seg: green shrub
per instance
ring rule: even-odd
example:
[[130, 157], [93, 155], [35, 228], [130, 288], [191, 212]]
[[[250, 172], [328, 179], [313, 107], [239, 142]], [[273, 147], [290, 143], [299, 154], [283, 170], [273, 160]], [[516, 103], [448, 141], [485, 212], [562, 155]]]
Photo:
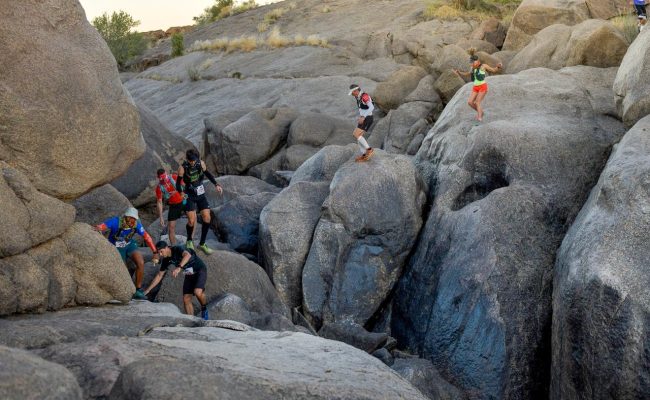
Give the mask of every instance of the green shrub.
[[171, 52], [171, 57], [175, 57], [182, 56], [184, 53], [184, 38], [183, 34], [179, 33], [177, 33], [172, 35], [171, 40], [172, 51]]
[[143, 53], [147, 47], [146, 40], [141, 33], [131, 30], [141, 23], [134, 19], [127, 13], [123, 11], [118, 12], [114, 12], [109, 16], [107, 12], [93, 19], [91, 24], [94, 26], [105, 41], [116, 60], [119, 67], [123, 69], [129, 60]]
[[253, 0], [249, 0], [245, 1], [239, 5], [236, 5], [234, 0], [216, 0], [215, 4], [209, 7], [205, 8], [203, 13], [193, 19], [197, 25], [201, 25], [214, 22], [221, 19], [234, 15], [239, 14], [254, 8], [258, 7], [257, 3]]

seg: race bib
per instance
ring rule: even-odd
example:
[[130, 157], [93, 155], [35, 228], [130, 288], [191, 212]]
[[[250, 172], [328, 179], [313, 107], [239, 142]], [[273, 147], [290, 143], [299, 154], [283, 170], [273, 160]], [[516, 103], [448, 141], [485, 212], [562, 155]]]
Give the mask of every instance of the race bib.
[[127, 242], [123, 240], [121, 241], [116, 241], [115, 246], [118, 248], [125, 248], [127, 246]]
[[197, 196], [198, 195], [202, 195], [206, 192], [205, 191], [204, 185], [200, 185], [196, 187]]
[[189, 268], [184, 269], [183, 273], [185, 274], [183, 275], [193, 275], [194, 273], [193, 268], [191, 267], [187, 267]]

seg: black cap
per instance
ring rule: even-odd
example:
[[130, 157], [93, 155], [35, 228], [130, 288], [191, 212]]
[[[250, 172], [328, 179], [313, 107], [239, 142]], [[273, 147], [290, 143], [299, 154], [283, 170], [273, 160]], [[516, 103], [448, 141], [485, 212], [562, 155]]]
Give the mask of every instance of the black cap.
[[158, 250], [169, 247], [169, 246], [166, 241], [162, 240], [159, 240], [155, 245], [156, 249]]

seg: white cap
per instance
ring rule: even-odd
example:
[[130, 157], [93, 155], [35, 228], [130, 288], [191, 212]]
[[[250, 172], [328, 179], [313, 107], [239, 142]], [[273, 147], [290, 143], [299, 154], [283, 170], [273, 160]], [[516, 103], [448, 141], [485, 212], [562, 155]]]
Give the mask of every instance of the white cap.
[[360, 87], [355, 85], [356, 86], [351, 87], [349, 93], [349, 95], [352, 95], [354, 91], [359, 90], [360, 90]]
[[139, 219], [138, 211], [134, 207], [130, 207], [124, 212], [123, 216], [126, 217], [131, 217], [137, 219], [135, 220]]
[[643, 19], [643, 20], [647, 19], [646, 15], [642, 14], [641, 13], [638, 17], [639, 19]]

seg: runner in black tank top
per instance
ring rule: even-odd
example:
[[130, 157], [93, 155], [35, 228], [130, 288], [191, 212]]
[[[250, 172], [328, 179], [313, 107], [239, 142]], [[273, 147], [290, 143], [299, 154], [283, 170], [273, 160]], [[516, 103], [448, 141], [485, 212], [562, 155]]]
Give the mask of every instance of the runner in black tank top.
[[186, 159], [179, 168], [178, 172], [178, 176], [183, 178], [184, 188], [180, 184], [180, 178], [177, 182], [177, 190], [180, 191], [184, 190], [187, 196], [186, 206], [185, 210], [188, 218], [188, 222], [186, 226], [187, 236], [187, 242], [186, 246], [189, 250], [194, 248], [193, 240], [193, 232], [197, 217], [196, 213], [197, 209], [201, 213], [202, 223], [201, 239], [198, 247], [208, 255], [214, 252], [205, 243], [210, 227], [211, 220], [209, 203], [205, 193], [204, 178], [207, 177], [215, 186], [220, 195], [223, 191], [221, 186], [217, 182], [215, 178], [206, 168], [205, 164], [199, 157], [198, 151], [191, 149], [186, 152]]

